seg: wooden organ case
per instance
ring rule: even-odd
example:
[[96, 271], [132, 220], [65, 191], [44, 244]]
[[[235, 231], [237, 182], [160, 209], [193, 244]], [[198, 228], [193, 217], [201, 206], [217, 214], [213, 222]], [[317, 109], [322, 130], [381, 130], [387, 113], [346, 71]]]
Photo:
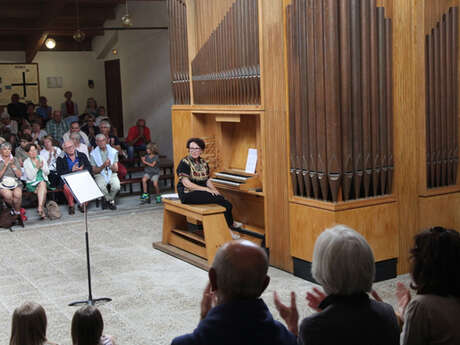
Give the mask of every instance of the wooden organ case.
[[[175, 104], [172, 108], [172, 124], [175, 165], [187, 154], [186, 139], [195, 136], [204, 138], [208, 148], [204, 155], [211, 165], [216, 186], [233, 203], [235, 219], [243, 222], [249, 231], [248, 237], [269, 249], [271, 264], [309, 280], [315, 240], [324, 229], [335, 224], [346, 224], [364, 235], [373, 249], [377, 264], [377, 280], [389, 278], [409, 270], [409, 253], [414, 235], [427, 226], [441, 225], [459, 229], [460, 188], [458, 174], [458, 68], [458, 0], [168, 0], [171, 19], [171, 67]], [[258, 158], [255, 175], [243, 173], [249, 148], [257, 148]]]

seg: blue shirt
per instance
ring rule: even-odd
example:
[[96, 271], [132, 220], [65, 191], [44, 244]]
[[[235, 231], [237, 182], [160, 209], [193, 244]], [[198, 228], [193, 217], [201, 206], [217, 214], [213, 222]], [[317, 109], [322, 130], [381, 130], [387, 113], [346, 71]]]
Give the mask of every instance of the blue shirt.
[[72, 161], [68, 155], [67, 154], [65, 155], [67, 162], [68, 166], [70, 171], [72, 171], [72, 169], [75, 164], [79, 165], [79, 161], [78, 156], [79, 155], [75, 154], [75, 161]]
[[274, 320], [266, 305], [261, 298], [248, 300], [236, 301], [219, 305], [210, 310], [205, 318], [201, 321], [196, 329], [192, 333], [177, 337], [172, 341], [172, 345], [297, 345], [297, 339], [295, 335], [290, 332], [279, 322]]
[[41, 107], [36, 108], [36, 112], [43, 120], [47, 120], [48, 118], [48, 113], [50, 113], [51, 115], [52, 109], [52, 108], [48, 106], [48, 107], [45, 108]]

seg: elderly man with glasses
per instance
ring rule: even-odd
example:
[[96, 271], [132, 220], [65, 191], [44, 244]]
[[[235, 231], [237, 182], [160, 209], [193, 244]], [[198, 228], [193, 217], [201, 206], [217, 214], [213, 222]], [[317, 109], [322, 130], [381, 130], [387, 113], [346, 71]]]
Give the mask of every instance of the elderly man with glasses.
[[[56, 170], [58, 177], [69, 173], [84, 170], [88, 170], [91, 174], [92, 168], [87, 156], [83, 153], [76, 151], [73, 140], [68, 140], [63, 143], [62, 148], [65, 154], [63, 155], [61, 154], [56, 160]], [[75, 203], [74, 198], [69, 188], [63, 182], [60, 178], [60, 185], [63, 189], [64, 194], [68, 203], [69, 207], [68, 211], [70, 215], [75, 214]], [[80, 212], [83, 212], [82, 204], [78, 206]]]

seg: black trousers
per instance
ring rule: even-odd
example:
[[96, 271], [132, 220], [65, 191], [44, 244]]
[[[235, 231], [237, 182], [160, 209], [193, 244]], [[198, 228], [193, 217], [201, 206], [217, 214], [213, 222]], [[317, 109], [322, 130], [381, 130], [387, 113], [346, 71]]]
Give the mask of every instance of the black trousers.
[[212, 203], [220, 205], [226, 208], [224, 215], [229, 228], [233, 228], [232, 204], [228, 201], [221, 195], [212, 195], [211, 193], [204, 191], [192, 191], [187, 193], [183, 193], [180, 197], [182, 203], [187, 204], [212, 204]]

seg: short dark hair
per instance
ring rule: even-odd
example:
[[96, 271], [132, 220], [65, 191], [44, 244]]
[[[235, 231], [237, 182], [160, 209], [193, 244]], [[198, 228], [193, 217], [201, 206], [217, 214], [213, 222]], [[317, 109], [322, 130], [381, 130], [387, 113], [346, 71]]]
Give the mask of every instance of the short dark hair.
[[434, 227], [415, 236], [415, 246], [410, 250], [412, 265], [411, 271], [413, 282], [412, 287], [420, 294], [433, 294], [443, 296], [451, 295], [456, 297], [460, 297], [460, 235], [456, 230], [448, 229], [441, 227]]
[[80, 345], [88, 345], [99, 344], [102, 334], [104, 326], [102, 316], [100, 312], [96, 307], [92, 306], [84, 306], [75, 312], [72, 319], [71, 328], [72, 343]]
[[72, 121], [70, 125], [70, 127], [74, 124], [76, 123], [77, 124], [80, 126], [80, 125], [79, 121]]
[[189, 139], [188, 140], [186, 146], [187, 149], [189, 149], [191, 143], [193, 142], [197, 144], [200, 148], [202, 150], [204, 150], [206, 145], [205, 146], [205, 142], [200, 138], [191, 138]]
[[31, 144], [26, 145], [24, 149], [27, 153], [31, 151], [29, 150], [33, 147], [35, 147], [35, 149], [37, 149], [37, 145], [33, 143], [29, 143]]
[[20, 137], [20, 141], [33, 141], [33, 140], [32, 136], [28, 134], [25, 134]]

